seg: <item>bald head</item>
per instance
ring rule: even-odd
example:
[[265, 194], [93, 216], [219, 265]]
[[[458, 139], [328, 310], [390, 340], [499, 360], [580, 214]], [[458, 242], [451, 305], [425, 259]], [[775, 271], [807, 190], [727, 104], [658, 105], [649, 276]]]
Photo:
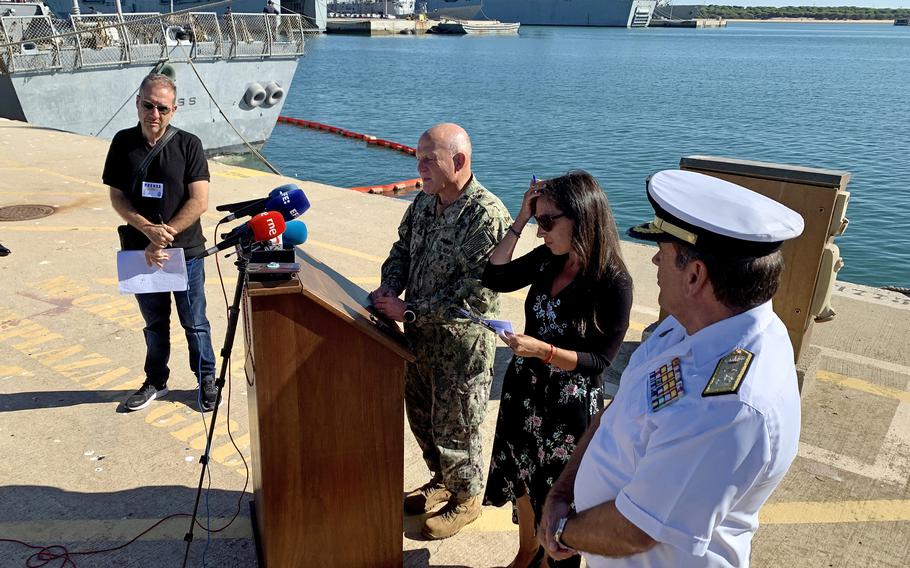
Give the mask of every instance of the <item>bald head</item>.
[[433, 141], [438, 147], [448, 149], [452, 154], [463, 153], [470, 163], [472, 148], [470, 138], [467, 132], [459, 125], [452, 123], [442, 123], [432, 127], [425, 132], [421, 138], [425, 137]]
[[471, 161], [472, 146], [468, 133], [461, 127], [452, 123], [441, 123], [427, 130], [420, 138], [417, 149], [418, 169], [424, 184], [423, 192], [439, 195], [444, 203], [453, 201], [472, 178]]

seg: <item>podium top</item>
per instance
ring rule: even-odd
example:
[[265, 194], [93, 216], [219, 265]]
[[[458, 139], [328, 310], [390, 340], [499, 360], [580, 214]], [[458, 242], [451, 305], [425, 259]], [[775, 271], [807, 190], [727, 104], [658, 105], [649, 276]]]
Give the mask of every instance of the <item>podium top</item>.
[[414, 357], [409, 349], [407, 341], [395, 322], [382, 320], [372, 316], [367, 308], [369, 301], [367, 292], [324, 263], [298, 248], [296, 252], [296, 259], [302, 268], [296, 277], [284, 282], [249, 282], [247, 290], [250, 297], [301, 293], [336, 315], [336, 316], [370, 336], [407, 361], [413, 361]]
[[680, 168], [685, 169], [695, 169], [703, 172], [708, 171], [795, 183], [839, 189], [844, 189], [851, 176], [849, 172], [845, 171], [798, 166], [704, 155], [691, 155], [680, 158]]

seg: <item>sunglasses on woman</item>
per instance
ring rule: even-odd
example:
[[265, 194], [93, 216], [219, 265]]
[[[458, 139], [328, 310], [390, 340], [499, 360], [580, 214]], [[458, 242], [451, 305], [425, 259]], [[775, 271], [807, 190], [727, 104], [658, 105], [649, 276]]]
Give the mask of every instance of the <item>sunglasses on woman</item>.
[[164, 105], [156, 105], [148, 101], [144, 101], [139, 102], [146, 111], [150, 111], [156, 108], [161, 116], [166, 115], [172, 111], [172, 107]]
[[564, 212], [557, 214], [549, 215], [545, 214], [541, 215], [536, 215], [535, 218], [538, 225], [541, 229], [548, 232], [552, 230], [556, 220], [565, 216]]

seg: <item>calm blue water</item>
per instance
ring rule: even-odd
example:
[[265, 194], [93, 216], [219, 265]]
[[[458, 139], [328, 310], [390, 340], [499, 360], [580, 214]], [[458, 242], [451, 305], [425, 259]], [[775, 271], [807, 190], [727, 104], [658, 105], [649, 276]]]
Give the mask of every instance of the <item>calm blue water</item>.
[[[677, 166], [680, 155], [708, 154], [852, 171], [849, 230], [837, 240], [846, 263], [839, 279], [873, 285], [910, 285], [910, 226], [906, 213], [910, 200], [910, 29], [885, 25], [733, 24], [722, 30], [614, 29], [523, 27], [519, 38], [423, 36], [380, 37], [328, 36], [314, 39], [300, 65], [283, 114], [323, 122], [413, 145], [426, 127], [445, 120], [462, 124], [473, 137], [476, 176], [516, 213], [531, 174], [547, 178], [577, 167], [592, 171], [606, 189], [621, 229], [651, 216], [642, 181], [649, 172]], [[279, 124], [265, 149], [266, 155], [284, 174], [341, 186], [386, 183], [416, 177], [413, 158], [325, 133]]]

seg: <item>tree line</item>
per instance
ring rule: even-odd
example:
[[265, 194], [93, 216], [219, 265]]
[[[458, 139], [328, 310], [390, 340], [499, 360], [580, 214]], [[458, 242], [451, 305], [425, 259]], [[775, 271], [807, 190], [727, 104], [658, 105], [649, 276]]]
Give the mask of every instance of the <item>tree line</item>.
[[702, 18], [747, 19], [798, 18], [834, 20], [892, 20], [898, 18], [910, 18], [910, 8], [871, 8], [851, 6], [837, 7], [793, 6], [778, 7], [760, 6], [738, 6], [704, 5], [698, 13], [697, 17]]

